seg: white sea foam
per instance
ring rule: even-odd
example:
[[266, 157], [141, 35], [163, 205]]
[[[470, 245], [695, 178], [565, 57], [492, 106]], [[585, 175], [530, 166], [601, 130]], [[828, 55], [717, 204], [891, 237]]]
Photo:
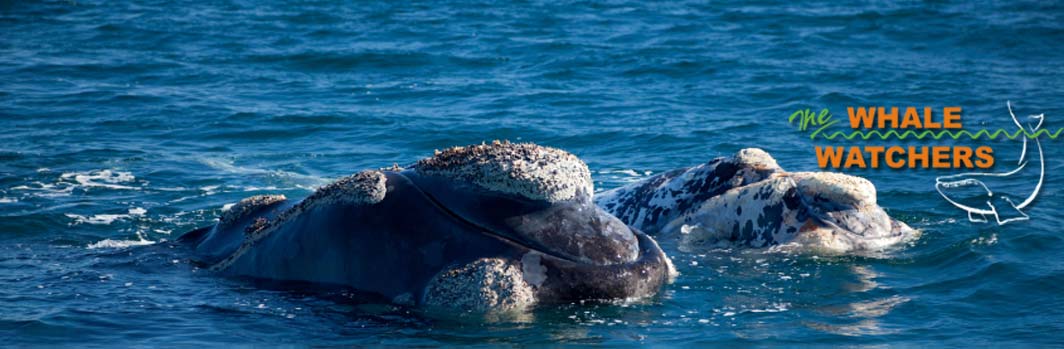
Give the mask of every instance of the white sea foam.
[[[331, 182], [328, 178], [302, 174], [283, 170], [274, 170], [250, 167], [237, 166], [233, 164], [231, 160], [208, 158], [198, 160], [202, 163], [212, 168], [228, 173], [259, 176], [270, 178], [270, 181], [280, 181], [281, 186], [272, 185], [266, 186], [228, 186], [220, 187], [215, 185], [199, 188], [205, 192], [202, 196], [207, 196], [222, 192], [241, 191], [245, 192], [258, 191], [272, 191], [292, 189], [300, 189], [312, 191]], [[181, 198], [186, 201], [189, 198]]]
[[76, 185], [69, 183], [62, 182], [51, 184], [36, 181], [26, 185], [21, 185], [10, 188], [10, 190], [25, 191], [31, 192], [31, 195], [39, 197], [54, 197], [69, 196]]
[[141, 231], [137, 231], [135, 240], [121, 240], [105, 239], [85, 246], [89, 249], [98, 249], [102, 248], [117, 249], [126, 248], [134, 246], [141, 246], [154, 244], [158, 241], [152, 241], [145, 238]]
[[245, 192], [250, 191], [255, 191], [274, 190], [280, 190], [280, 188], [275, 186], [267, 186], [263, 187], [253, 186], [245, 186], [243, 187], [238, 187], [245, 191]]
[[127, 214], [100, 214], [88, 216], [67, 213], [66, 216], [73, 219], [75, 224], [81, 224], [108, 225], [120, 219], [128, 219], [137, 216], [143, 216], [147, 211], [145, 208], [134, 207], [129, 209]]
[[112, 189], [129, 190], [135, 190], [139, 188], [126, 185], [121, 185], [117, 183], [127, 183], [132, 182], [136, 179], [131, 172], [113, 171], [109, 169], [101, 170], [78, 172], [73, 172], [63, 173], [60, 178], [66, 180], [73, 180], [83, 187], [100, 187]]
[[177, 187], [156, 187], [152, 188], [152, 189], [160, 191], [169, 192], [181, 192], [188, 191], [191, 189], [184, 187], [179, 186]]
[[759, 309], [750, 309], [746, 311], [754, 313], [772, 313], [783, 312], [788, 311], [790, 307], [790, 303], [772, 303], [768, 307]]
[[609, 168], [605, 170], [596, 171], [597, 175], [598, 174], [606, 175], [615, 174], [623, 175], [633, 177], [642, 177], [650, 175], [653, 172], [649, 171], [644, 171], [641, 173], [633, 169], [616, 169], [610, 170]]
[[626, 175], [636, 177], [640, 176], [640, 173], [639, 173], [632, 169], [621, 169], [623, 170], [619, 170], [612, 172]]
[[0, 197], [0, 203], [15, 203], [19, 201], [17, 198], [7, 197]]
[[649, 176], [654, 172], [648, 170], [642, 171], [638, 171], [634, 169], [606, 169], [602, 170], [594, 171], [595, 178], [597, 184], [601, 184], [602, 186], [600, 191], [619, 185], [624, 185], [640, 181]]
[[[117, 171], [108, 169], [103, 170], [81, 171], [62, 173], [55, 183], [46, 183], [38, 181], [12, 187], [11, 191], [24, 191], [35, 197], [55, 197], [70, 196], [76, 187], [86, 188], [95, 187], [122, 190], [139, 190], [139, 188], [127, 184], [137, 180], [130, 172]], [[51, 170], [43, 169], [37, 172], [47, 172]]]
[[119, 219], [126, 218], [129, 216], [127, 215], [115, 214], [102, 214], [90, 216], [84, 216], [75, 214], [71, 214], [67, 213], [66, 216], [74, 220], [76, 224], [81, 224], [108, 225]]
[[134, 246], [139, 246], [150, 245], [156, 243], [155, 241], [146, 240], [142, 239], [134, 240], [118, 240], [106, 239], [87, 245], [88, 249], [110, 248], [117, 249], [126, 248]]
[[988, 246], [996, 244], [998, 240], [997, 234], [992, 234], [988, 237], [979, 237], [970, 241], [974, 245], [983, 245]]

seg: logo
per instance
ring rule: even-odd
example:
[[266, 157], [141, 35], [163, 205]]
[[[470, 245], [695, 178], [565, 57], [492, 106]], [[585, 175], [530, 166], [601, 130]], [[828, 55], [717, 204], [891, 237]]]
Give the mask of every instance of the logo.
[[1005, 102], [1015, 129], [979, 130], [975, 132], [964, 130], [962, 124], [961, 107], [944, 107], [937, 114], [932, 107], [908, 107], [903, 109], [896, 107], [847, 107], [851, 131], [829, 129], [839, 123], [826, 108], [815, 114], [809, 109], [798, 110], [790, 115], [788, 123], [797, 124], [799, 131], [810, 131], [811, 140], [876, 140], [883, 141], [912, 139], [937, 141], [945, 138], [955, 140], [993, 140], [1000, 138], [1022, 141], [1019, 157], [1006, 172], [990, 172], [995, 163], [994, 149], [987, 144], [974, 148], [962, 145], [904, 146], [896, 145], [835, 146], [815, 146], [818, 165], [822, 168], [880, 168], [882, 164], [893, 169], [907, 168], [918, 169], [977, 169], [963, 173], [936, 177], [934, 183], [935, 190], [946, 202], [966, 212], [970, 222], [988, 223], [991, 216], [998, 225], [1030, 219], [1024, 210], [1034, 202], [1041, 190], [1045, 179], [1045, 160], [1040, 138], [1057, 139], [1064, 129], [1051, 132], [1043, 127], [1045, 114], [1030, 115], [1021, 119], [1014, 114], [1011, 102]]

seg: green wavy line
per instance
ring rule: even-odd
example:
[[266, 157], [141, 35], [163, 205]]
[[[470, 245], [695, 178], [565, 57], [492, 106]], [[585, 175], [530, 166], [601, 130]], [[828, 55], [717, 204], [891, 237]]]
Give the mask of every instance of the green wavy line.
[[[992, 132], [988, 130], [980, 130], [974, 133], [966, 130], [953, 131], [951, 130], [942, 130], [938, 131], [930, 130], [925, 130], [921, 132], [910, 130], [900, 133], [895, 130], [891, 130], [884, 132], [877, 130], [866, 131], [860, 130], [851, 131], [848, 133], [845, 131], [836, 131], [832, 133], [820, 136], [820, 138], [831, 140], [841, 137], [847, 140], [852, 140], [859, 137], [863, 140], [867, 140], [873, 137], [877, 137], [882, 140], [886, 140], [890, 138], [895, 138], [904, 140], [910, 137], [921, 140], [929, 137], [938, 140], [947, 136], [954, 140], [967, 136], [972, 140], [977, 140], [984, 137], [990, 140], [993, 140], [1003, 136], [1008, 139], [1014, 140], [1022, 136], [1032, 140], [1043, 136], [1053, 140], [1057, 139], [1064, 131], [1063, 127], [1052, 133], [1044, 128], [1033, 133], [1018, 129], [1014, 132], [1010, 133], [1004, 129], [998, 129]], [[818, 132], [814, 132], [809, 138], [813, 139], [817, 138]]]

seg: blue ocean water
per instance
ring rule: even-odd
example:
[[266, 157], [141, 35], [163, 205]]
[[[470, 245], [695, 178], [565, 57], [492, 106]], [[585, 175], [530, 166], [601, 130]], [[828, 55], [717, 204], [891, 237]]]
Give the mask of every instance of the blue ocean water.
[[[609, 189], [672, 168], [692, 165], [751, 146], [764, 148], [789, 170], [817, 170], [813, 146], [885, 143], [811, 141], [785, 119], [798, 108], [829, 108], [841, 119], [848, 105], [963, 106], [966, 128], [1010, 127], [1005, 101], [1012, 101], [1019, 115], [1045, 113], [1047, 126], [1059, 126], [1064, 115], [1064, 5], [1052, 2], [868, 1], [639, 3], [634, 1], [528, 2], [421, 1], [407, 4], [222, 0], [207, 2], [142, 2], [52, 1], [0, 2], [0, 294], [0, 341], [3, 345], [166, 346], [219, 345], [549, 345], [554, 344], [655, 345], [1064, 346], [1063, 141], [1044, 140], [1047, 180], [1026, 221], [1002, 225], [973, 223], [934, 193], [934, 177], [958, 170], [844, 170], [871, 179], [887, 212], [923, 231], [923, 236], [902, 250], [869, 256], [832, 257], [740, 249], [713, 249], [684, 253], [663, 241], [682, 275], [656, 298], [637, 302], [589, 303], [539, 309], [523, 318], [441, 317], [343, 292], [281, 289], [210, 275], [161, 243], [212, 221], [225, 205], [254, 194], [281, 193], [298, 199], [329, 180], [365, 169], [407, 163], [445, 147], [501, 139], [535, 142], [572, 151], [589, 164], [598, 189]], [[1021, 148], [1016, 140], [958, 142], [993, 145], [999, 169], [1010, 169]]]

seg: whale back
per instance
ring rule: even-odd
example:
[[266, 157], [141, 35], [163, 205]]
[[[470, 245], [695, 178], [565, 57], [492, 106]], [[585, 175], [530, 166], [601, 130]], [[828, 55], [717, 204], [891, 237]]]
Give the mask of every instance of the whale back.
[[[466, 226], [436, 207], [413, 183], [399, 173], [383, 172], [388, 193], [377, 202], [333, 201], [326, 205], [307, 200], [320, 200], [327, 195], [313, 195], [277, 218], [265, 227], [245, 226], [244, 250], [238, 250], [217, 264], [215, 269], [224, 274], [276, 280], [303, 281], [326, 284], [344, 285], [394, 298], [409, 294], [413, 296], [440, 270], [450, 265], [469, 263], [483, 256], [506, 256], [513, 253], [511, 247], [496, 239], [474, 233]], [[248, 240], [256, 234], [262, 235], [255, 241]], [[245, 232], [260, 229], [251, 235]]]
[[730, 157], [719, 157], [701, 165], [668, 171], [629, 185], [597, 194], [595, 199], [595, 203], [623, 221], [652, 234], [659, 232], [671, 222], [698, 209], [704, 202], [729, 190], [763, 180], [773, 174], [782, 171], [774, 159], [762, 150], [754, 148], [745, 149]]
[[284, 211], [291, 208], [295, 203], [290, 201], [283, 195], [258, 195], [243, 199], [226, 210], [219, 219], [218, 223], [209, 227], [201, 228], [181, 236], [177, 241], [192, 245], [197, 252], [197, 258], [198, 262], [208, 265], [214, 264], [233, 253], [239, 248], [246, 238], [246, 230], [255, 225], [260, 225], [275, 219]]

